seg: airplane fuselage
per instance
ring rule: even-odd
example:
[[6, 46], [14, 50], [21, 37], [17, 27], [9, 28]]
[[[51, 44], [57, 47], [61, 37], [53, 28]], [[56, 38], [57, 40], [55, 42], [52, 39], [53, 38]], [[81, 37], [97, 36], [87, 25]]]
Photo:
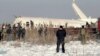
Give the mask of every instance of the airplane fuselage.
[[[52, 24], [53, 25], [53, 28], [58, 28], [60, 25], [63, 25], [65, 28], [67, 23], [67, 27], [81, 27], [82, 25], [85, 25], [86, 23], [88, 21], [88, 22], [93, 22], [93, 23], [96, 22], [96, 20], [90, 21], [89, 19], [88, 20], [78, 20], [78, 19], [55, 19], [56, 18], [18, 17], [18, 18], [16, 18], [16, 20], [14, 21], [14, 24], [16, 24], [20, 22], [24, 28], [26, 26], [26, 22], [29, 22], [30, 23], [30, 21], [33, 21], [35, 27], [39, 27], [39, 25], [43, 25], [43, 26], [46, 25], [47, 27], [50, 27], [50, 24]], [[88, 20], [89, 20], [89, 21]]]

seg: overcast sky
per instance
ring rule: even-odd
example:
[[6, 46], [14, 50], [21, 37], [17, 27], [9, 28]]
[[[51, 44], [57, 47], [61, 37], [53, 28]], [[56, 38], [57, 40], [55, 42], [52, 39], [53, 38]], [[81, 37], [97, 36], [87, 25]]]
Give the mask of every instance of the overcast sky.
[[[56, 18], [64, 18], [69, 19], [74, 18], [78, 18], [78, 17], [75, 13], [72, 7], [72, 0], [0, 0], [0, 23], [7, 22], [11, 22], [15, 19], [14, 16], [28, 16], [37, 17], [41, 17]], [[100, 0], [76, 0], [77, 4], [83, 11], [87, 16], [96, 17], [100, 17]]]

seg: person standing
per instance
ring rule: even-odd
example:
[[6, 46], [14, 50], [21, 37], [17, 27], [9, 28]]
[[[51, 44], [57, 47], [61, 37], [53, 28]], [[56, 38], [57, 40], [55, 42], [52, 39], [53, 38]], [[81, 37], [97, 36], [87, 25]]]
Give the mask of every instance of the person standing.
[[13, 40], [12, 39], [12, 28], [10, 24], [8, 24], [7, 27], [7, 32], [6, 30], [7, 34], [7, 41]]
[[64, 26], [60, 26], [60, 28], [58, 29], [56, 33], [57, 39], [57, 45], [56, 52], [59, 52], [59, 48], [61, 44], [62, 46], [62, 53], [65, 53], [65, 48], [64, 47], [65, 43], [64, 40], [66, 36], [66, 30], [62, 27]]
[[25, 35], [26, 31], [25, 28], [22, 28], [22, 32], [21, 35], [22, 39], [25, 39]]
[[12, 31], [13, 35], [14, 38], [12, 39], [16, 40], [17, 38], [17, 27], [14, 23]]
[[2, 39], [2, 31], [0, 29], [0, 42]]
[[86, 31], [83, 25], [80, 31], [81, 38], [81, 42], [82, 44], [86, 44]]
[[35, 28], [34, 27], [34, 22], [32, 20], [30, 21], [31, 29]]
[[41, 26], [38, 31], [39, 37], [42, 37], [43, 29]]
[[4, 41], [7, 40], [7, 27], [8, 26], [4, 25], [2, 27], [2, 36]]
[[22, 27], [19, 23], [18, 25], [17, 35], [19, 40], [20, 40], [22, 32]]

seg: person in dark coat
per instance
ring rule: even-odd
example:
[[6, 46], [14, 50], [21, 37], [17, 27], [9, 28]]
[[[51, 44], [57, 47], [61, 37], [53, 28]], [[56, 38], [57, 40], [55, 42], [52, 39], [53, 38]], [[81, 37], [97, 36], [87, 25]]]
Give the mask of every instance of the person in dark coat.
[[64, 40], [66, 36], [66, 30], [62, 27], [64, 26], [59, 26], [61, 27], [57, 30], [56, 34], [57, 38], [57, 47], [56, 52], [59, 52], [60, 43], [62, 46], [62, 52], [65, 53], [65, 48], [64, 47], [65, 43]]
[[2, 39], [2, 31], [0, 29], [0, 42]]
[[5, 27], [7, 27], [6, 34], [7, 32], [7, 38], [6, 36], [7, 41], [13, 40], [12, 39], [12, 28], [10, 24], [9, 24]]
[[34, 22], [31, 20], [30, 22], [31, 26], [32, 30], [34, 26]]
[[12, 31], [11, 26], [9, 23], [7, 26], [7, 34], [11, 34]]
[[22, 28], [22, 30], [21, 37], [24, 38], [25, 36], [26, 31], [25, 28]]
[[19, 23], [17, 32], [18, 36], [17, 34], [19, 40], [20, 40], [22, 32], [22, 27]]
[[42, 36], [43, 28], [41, 26], [38, 31], [39, 36], [41, 37]]

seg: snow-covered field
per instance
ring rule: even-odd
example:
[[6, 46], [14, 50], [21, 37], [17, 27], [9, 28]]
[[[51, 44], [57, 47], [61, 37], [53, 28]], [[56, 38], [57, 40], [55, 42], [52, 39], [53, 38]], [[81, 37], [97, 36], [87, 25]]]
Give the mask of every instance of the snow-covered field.
[[48, 45], [47, 44], [43, 45], [38, 45], [30, 43], [26, 42], [28, 43], [24, 42], [12, 41], [7, 42], [5, 40], [4, 42], [0, 42], [0, 56], [100, 56], [100, 43], [94, 42], [92, 41], [85, 45], [81, 45], [81, 42], [79, 41], [70, 41], [70, 42], [65, 44], [65, 47], [66, 51], [67, 52], [63, 53], [61, 51], [58, 53], [56, 53], [56, 44]]

